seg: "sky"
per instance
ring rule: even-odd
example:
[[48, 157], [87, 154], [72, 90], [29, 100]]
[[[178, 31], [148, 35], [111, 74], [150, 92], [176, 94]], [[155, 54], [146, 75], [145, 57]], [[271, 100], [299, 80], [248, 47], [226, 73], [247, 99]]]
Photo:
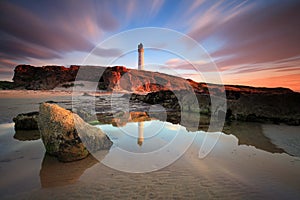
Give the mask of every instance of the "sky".
[[[300, 1], [296, 0], [206, 0], [101, 0], [97, 1], [87, 0], [83, 1], [63, 0], [44, 1], [32, 0], [12, 0], [8, 1], [0, 0], [0, 80], [12, 80], [14, 66], [21, 64], [29, 64], [37, 66], [52, 65], [62, 65], [67, 66], [75, 64], [97, 65], [101, 66], [106, 65], [102, 61], [108, 58], [115, 60], [110, 65], [123, 65], [129, 68], [137, 68], [137, 52], [133, 50], [141, 41], [145, 44], [145, 69], [173, 74], [198, 81], [202, 81], [207, 74], [217, 71], [224, 84], [232, 84], [271, 87], [287, 87], [300, 92]], [[172, 34], [178, 34], [190, 41], [191, 40], [199, 44], [205, 56], [196, 53], [191, 46], [186, 45], [182, 55], [167, 50], [171, 47], [166, 44], [174, 43], [180, 47], [186, 42], [173, 39]], [[155, 27], [171, 33], [162, 38], [145, 29], [143, 33], [146, 38], [130, 35], [128, 39], [119, 37], [123, 32], [135, 33], [148, 27]], [[144, 40], [156, 40], [156, 48], [150, 48], [153, 44]], [[197, 65], [197, 70], [192, 66]]]

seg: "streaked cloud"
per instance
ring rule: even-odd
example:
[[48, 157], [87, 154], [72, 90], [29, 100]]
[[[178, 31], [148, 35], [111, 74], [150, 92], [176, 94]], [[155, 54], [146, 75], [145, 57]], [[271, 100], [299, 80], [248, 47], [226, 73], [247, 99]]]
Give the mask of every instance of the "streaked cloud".
[[227, 65], [251, 63], [260, 63], [289, 58], [294, 57], [299, 55], [300, 49], [299, 45], [300, 41], [299, 33], [300, 29], [300, 11], [299, 13], [300, 6], [300, 2], [292, 1], [285, 2], [283, 1], [275, 1], [269, 5], [261, 5], [249, 10], [238, 17], [231, 20], [231, 22], [222, 27], [220, 31], [216, 34], [221, 38], [227, 42], [223, 47], [212, 53], [212, 56], [217, 57], [222, 57], [226, 56], [229, 58], [217, 63], [222, 66]]
[[[215, 34], [225, 25], [230, 22], [233, 18], [236, 18], [243, 13], [252, 8], [252, 4], [246, 4], [246, 1], [242, 1], [235, 4], [229, 1], [217, 1], [213, 4], [209, 5], [201, 12], [194, 14], [188, 21], [189, 26], [188, 35], [197, 40], [201, 41], [213, 34]], [[200, 5], [204, 4], [202, 1]]]
[[109, 49], [97, 47], [98, 48], [96, 48], [91, 52], [95, 55], [102, 57], [117, 57], [122, 55], [122, 50], [115, 48], [111, 48]]
[[0, 21], [1, 31], [14, 37], [21, 40], [50, 49], [56, 51], [75, 51], [73, 50], [85, 51], [90, 50], [93, 46], [89, 41], [79, 34], [74, 34], [67, 24], [60, 21], [57, 23], [54, 22], [55, 16], [53, 21], [43, 21], [41, 17], [37, 16], [33, 13], [28, 10], [16, 5], [6, 2], [1, 2], [0, 11]]
[[[26, 1], [16, 0], [7, 1], [3, 0], [0, 4], [0, 78], [17, 64], [26, 63], [31, 64], [52, 63], [77, 64], [79, 58], [83, 58], [96, 46], [105, 39], [116, 33], [134, 28], [149, 26], [175, 29], [190, 36], [206, 48], [218, 67], [226, 82], [233, 84], [246, 84], [259, 83], [271, 86], [271, 82], [263, 82], [264, 77], [269, 80], [273, 77], [280, 77], [286, 80], [285, 82], [276, 82], [282, 86], [298, 88], [296, 84], [299, 72], [300, 42], [300, 2], [296, 0], [283, 1], [279, 0], [266, 1], [254, 0], [183, 0], [179, 1], [165, 0], [110, 0], [96, 1], [92, 0], [78, 1], [59, 0], [47, 1], [38, 1], [30, 0]], [[185, 77], [196, 78], [191, 71], [195, 70], [194, 65], [204, 72], [209, 72], [213, 71], [209, 63], [202, 62], [199, 55], [199, 60], [189, 61], [165, 58], [165, 62], [159, 64], [166, 65], [179, 72]], [[94, 51], [95, 55], [103, 57], [114, 57], [121, 54], [121, 45], [107, 49], [101, 48]], [[287, 81], [288, 77], [293, 81]]]
[[187, 61], [182, 59], [176, 58], [172, 58], [174, 59], [170, 59], [165, 62], [165, 65], [173, 69], [182, 70], [189, 70], [197, 72], [198, 71], [203, 72], [207, 72], [216, 71], [216, 69], [214, 65], [212, 63], [204, 61], [205, 60], [191, 61]]

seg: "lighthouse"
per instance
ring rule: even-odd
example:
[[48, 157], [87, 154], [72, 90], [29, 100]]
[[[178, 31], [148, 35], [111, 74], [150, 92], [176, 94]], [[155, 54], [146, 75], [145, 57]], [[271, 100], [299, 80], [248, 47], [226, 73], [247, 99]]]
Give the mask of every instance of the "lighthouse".
[[144, 70], [144, 50], [143, 45], [141, 42], [138, 46], [138, 69], [140, 70]]

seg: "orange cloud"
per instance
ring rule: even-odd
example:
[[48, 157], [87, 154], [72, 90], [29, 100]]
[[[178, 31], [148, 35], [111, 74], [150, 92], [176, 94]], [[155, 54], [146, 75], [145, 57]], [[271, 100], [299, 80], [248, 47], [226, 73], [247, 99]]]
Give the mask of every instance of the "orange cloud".
[[279, 76], [272, 76], [264, 78], [258, 78], [254, 76], [248, 76], [248, 78], [240, 79], [238, 81], [227, 78], [223, 79], [224, 83], [227, 84], [231, 84], [248, 85], [258, 87], [284, 87], [289, 88], [295, 91], [300, 92], [300, 83], [299, 85], [300, 77], [300, 73], [296, 74], [292, 74]]

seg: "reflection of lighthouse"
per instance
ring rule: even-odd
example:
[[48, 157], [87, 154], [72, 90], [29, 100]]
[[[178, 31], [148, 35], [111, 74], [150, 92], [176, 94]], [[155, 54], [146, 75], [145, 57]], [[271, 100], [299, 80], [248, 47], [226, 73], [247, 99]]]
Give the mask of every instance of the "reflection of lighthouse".
[[143, 45], [141, 42], [138, 46], [138, 69], [140, 70], [144, 70], [144, 52]]
[[138, 122], [138, 139], [137, 144], [141, 146], [143, 144], [144, 138], [144, 122]]

